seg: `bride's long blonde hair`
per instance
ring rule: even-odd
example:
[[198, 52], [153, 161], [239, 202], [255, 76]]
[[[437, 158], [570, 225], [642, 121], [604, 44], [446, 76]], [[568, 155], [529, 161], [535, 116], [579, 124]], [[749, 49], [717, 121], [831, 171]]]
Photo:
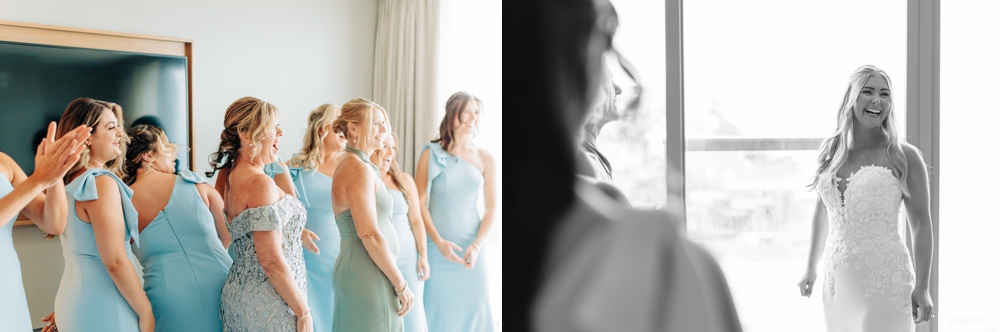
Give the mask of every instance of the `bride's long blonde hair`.
[[[838, 115], [838, 126], [834, 133], [822, 142], [818, 159], [819, 166], [808, 187], [813, 190], [819, 183], [822, 174], [826, 172], [836, 174], [845, 163], [849, 152], [853, 149], [854, 145], [853, 129], [854, 107], [861, 89], [872, 75], [881, 75], [886, 79], [890, 92], [893, 91], [891, 80], [885, 71], [873, 65], [865, 65], [860, 67], [851, 75], [849, 85], [841, 104]], [[907, 162], [902, 150], [901, 144], [904, 139], [900, 138], [898, 125], [895, 115], [895, 103], [891, 102], [889, 107], [884, 111], [888, 113], [881, 125], [881, 129], [888, 141], [886, 152], [894, 176], [902, 180], [900, 184], [904, 196], [909, 197], [908, 187], [905, 180], [908, 173]], [[894, 97], [889, 94], [890, 101]], [[835, 181], [832, 176], [830, 181]]]

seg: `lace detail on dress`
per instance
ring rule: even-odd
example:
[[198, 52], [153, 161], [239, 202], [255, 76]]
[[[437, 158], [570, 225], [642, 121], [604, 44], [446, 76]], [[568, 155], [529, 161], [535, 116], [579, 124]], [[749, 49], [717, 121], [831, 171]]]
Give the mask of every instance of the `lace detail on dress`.
[[887, 297], [902, 314], [911, 315], [910, 290], [916, 282], [909, 252], [904, 241], [899, 215], [902, 193], [898, 180], [888, 168], [873, 165], [861, 167], [858, 171], [847, 178], [848, 182], [842, 196], [838, 188], [840, 178], [827, 172], [820, 180], [819, 193], [827, 208], [829, 219], [829, 233], [825, 260], [827, 292], [835, 294], [834, 270], [839, 266], [855, 268], [859, 271], [867, 269], [871, 272], [863, 282], [866, 290], [865, 296], [870, 299], [876, 294]]
[[275, 230], [281, 231], [282, 245], [282, 253], [303, 296], [307, 295], [307, 282], [301, 242], [301, 236], [306, 220], [306, 212], [302, 204], [292, 196], [287, 195], [273, 204], [245, 210], [227, 225], [233, 240], [232, 245], [236, 252], [234, 262], [222, 291], [222, 315], [224, 331], [296, 331], [294, 314], [274, 288], [259, 263], [253, 240], [252, 232]]

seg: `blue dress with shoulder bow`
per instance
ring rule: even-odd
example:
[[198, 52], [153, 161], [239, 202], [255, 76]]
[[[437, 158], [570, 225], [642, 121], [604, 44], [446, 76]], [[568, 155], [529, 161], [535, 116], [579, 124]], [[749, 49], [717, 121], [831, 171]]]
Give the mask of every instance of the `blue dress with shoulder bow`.
[[222, 322], [219, 314], [222, 288], [232, 263], [218, 236], [213, 216], [195, 185], [207, 182], [204, 178], [188, 170], [183, 170], [177, 176], [167, 204], [139, 234], [141, 246], [132, 249], [143, 267], [144, 289], [151, 303], [156, 323], [156, 331], [222, 331]]
[[[463, 265], [446, 260], [432, 241], [428, 246], [428, 260], [432, 271], [431, 276], [425, 283], [424, 304], [429, 331], [441, 332], [462, 331], [495, 331], [489, 294], [489, 269], [488, 249], [481, 250], [474, 268], [470, 270]], [[440, 143], [429, 143], [424, 148], [429, 151], [427, 182], [428, 198], [428, 209], [435, 227], [443, 239], [453, 242], [463, 248], [468, 248], [477, 236], [481, 220], [477, 205], [485, 180], [480, 170], [468, 162], [442, 149]], [[456, 251], [457, 256], [464, 257], [464, 253]]]
[[333, 327], [334, 303], [333, 268], [340, 251], [340, 235], [334, 215], [331, 196], [332, 178], [314, 169], [306, 170], [300, 167], [290, 167], [290, 171], [299, 200], [305, 205], [307, 213], [307, 220], [305, 228], [315, 233], [320, 238], [315, 243], [320, 251], [319, 255], [307, 250], [303, 252], [307, 273], [310, 309], [313, 314], [314, 331], [331, 331]]
[[58, 325], [61, 331], [112, 331], [139, 332], [138, 316], [118, 290], [100, 257], [96, 242], [92, 224], [82, 221], [77, 214], [75, 206], [78, 201], [91, 201], [99, 199], [96, 180], [97, 176], [109, 176], [117, 182], [121, 198], [125, 232], [121, 244], [130, 260], [133, 254], [128, 240], [135, 239], [137, 248], [140, 244], [137, 228], [137, 213], [131, 202], [132, 190], [118, 177], [106, 169], [89, 169], [66, 185], [68, 209], [68, 217], [65, 229], [60, 238], [65, 264], [61, 281], [55, 299], [55, 314], [58, 318]]

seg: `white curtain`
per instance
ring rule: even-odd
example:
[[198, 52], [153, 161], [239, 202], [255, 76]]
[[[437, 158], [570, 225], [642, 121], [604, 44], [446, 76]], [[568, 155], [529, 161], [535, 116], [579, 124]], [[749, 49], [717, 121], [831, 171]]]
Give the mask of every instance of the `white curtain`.
[[393, 131], [399, 136], [397, 159], [405, 172], [414, 174], [417, 160], [423, 146], [436, 136], [438, 123], [436, 110], [437, 106], [438, 43], [439, 35], [440, 7], [439, 0], [380, 0], [377, 21], [373, 87], [373, 100], [386, 108]]

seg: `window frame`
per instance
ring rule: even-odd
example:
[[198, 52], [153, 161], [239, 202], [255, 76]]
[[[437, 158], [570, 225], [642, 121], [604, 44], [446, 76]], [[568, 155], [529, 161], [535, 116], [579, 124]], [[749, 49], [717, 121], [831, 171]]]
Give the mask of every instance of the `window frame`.
[[[931, 268], [930, 293], [936, 309], [941, 307], [938, 296], [939, 278], [939, 155], [940, 29], [940, 0], [907, 0], [907, 98], [906, 123], [907, 141], [920, 150], [929, 169], [930, 212], [935, 246]], [[690, 147], [692, 151], [719, 151], [806, 150], [818, 149], [818, 138], [698, 138], [687, 140], [684, 133], [683, 10], [683, 0], [665, 0], [666, 90], [666, 129], [665, 146], [667, 161], [666, 178], [672, 180], [667, 183], [667, 205], [676, 208], [680, 227], [687, 232], [685, 184], [685, 149]], [[916, 332], [937, 332], [939, 324], [936, 318], [928, 324], [916, 325]]]

